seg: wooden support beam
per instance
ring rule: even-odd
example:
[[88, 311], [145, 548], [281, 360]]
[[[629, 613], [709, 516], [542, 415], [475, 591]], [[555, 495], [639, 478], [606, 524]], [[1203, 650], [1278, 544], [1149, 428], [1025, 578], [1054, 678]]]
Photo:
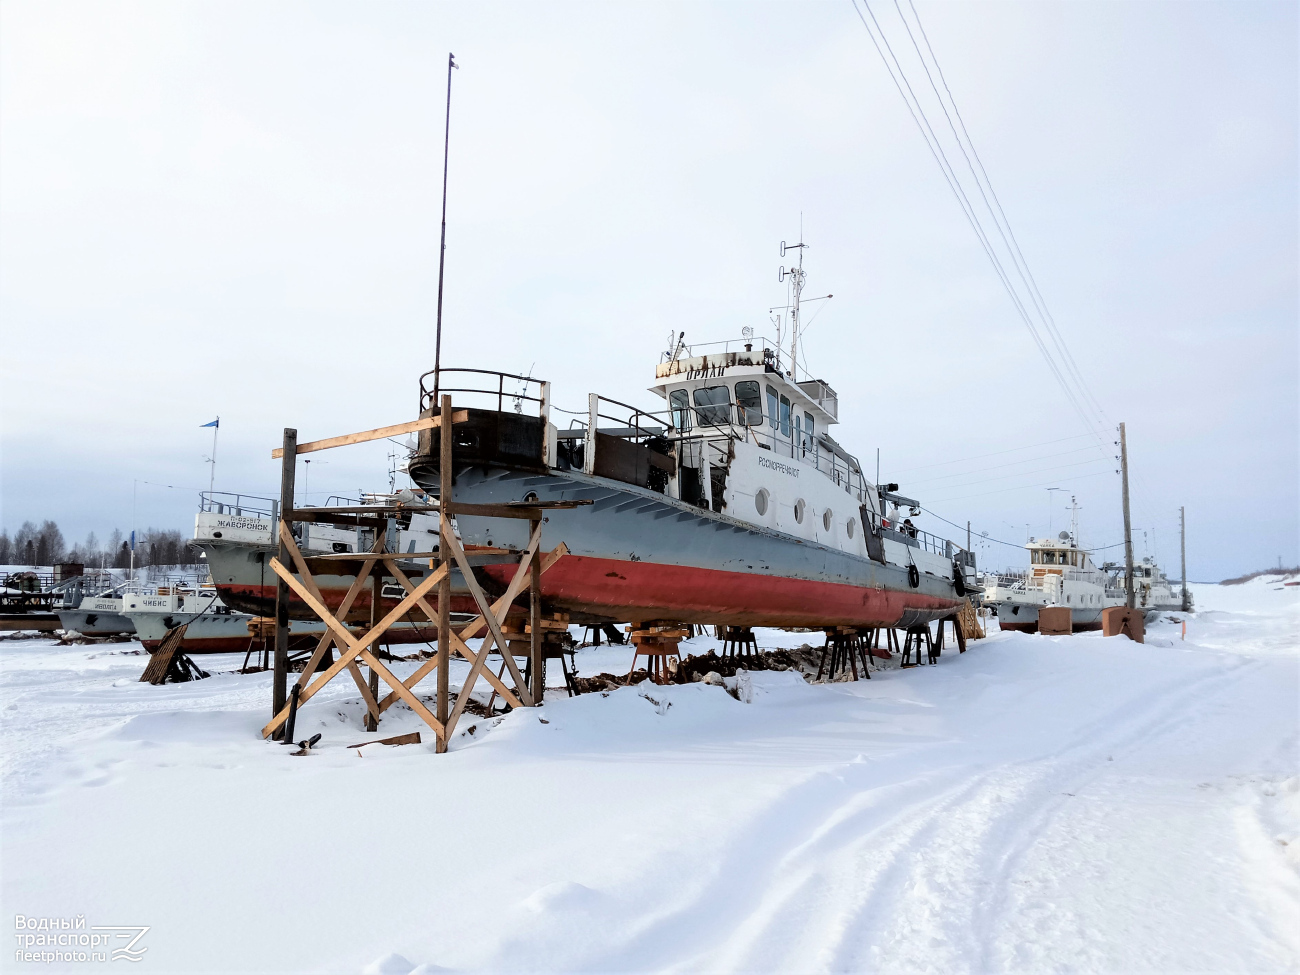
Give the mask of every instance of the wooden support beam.
[[[331, 631], [327, 627], [319, 641], [316, 649], [297, 682], [300, 689], [306, 686], [334, 639]], [[341, 602], [336, 616], [344, 618], [361, 591], [375, 563], [369, 562], [363, 566]], [[385, 536], [377, 534], [374, 546], [376, 552], [382, 550]]]
[[[277, 715], [287, 707], [288, 645], [289, 641], [289, 590], [282, 580], [277, 585], [275, 643], [273, 666], [272, 707], [273, 715]], [[296, 462], [294, 455], [297, 439], [297, 430], [286, 427], [283, 432], [283, 455], [281, 476], [280, 511], [284, 512], [294, 509]], [[279, 557], [282, 561], [288, 557], [283, 532], [280, 538]]]
[[384, 518], [378, 514], [369, 512], [353, 514], [333, 512], [307, 508], [288, 511], [284, 520], [294, 523], [299, 522], [331, 524], [350, 528], [361, 527], [374, 527], [383, 525]]
[[[542, 648], [541, 619], [541, 584], [540, 565], [534, 560], [530, 573], [530, 670], [532, 678], [532, 685], [530, 692], [536, 705], [543, 703], [545, 688], [544, 662]], [[540, 540], [542, 521], [538, 518], [530, 522], [531, 533]], [[508, 651], [507, 647], [501, 649]]]
[[[445, 563], [433, 572], [374, 627], [360, 638], [356, 638], [330, 611], [326, 606], [306, 589], [278, 559], [272, 559], [270, 567], [285, 583], [303, 599], [334, 634], [340, 647], [340, 655], [337, 661], [299, 694], [300, 707], [347, 666], [347, 662], [362, 654], [364, 648], [395, 622], [408, 613], [418, 600], [447, 577], [449, 567]], [[281, 710], [263, 730], [263, 738], [271, 734], [279, 728], [287, 717], [287, 707]]]
[[[378, 721], [379, 711], [376, 699], [371, 687], [368, 685], [355, 660], [351, 660], [347, 666], [347, 669], [359, 690], [366, 704], [368, 715], [376, 722]], [[366, 729], [374, 732], [373, 726]]]
[[[471, 665], [471, 674], [462, 688], [462, 693], [473, 683], [474, 669], [479, 657], [485, 654], [490, 648], [490, 640], [484, 646], [478, 655], [464, 643], [455, 632], [451, 630], [450, 635], [453, 650], [461, 654]], [[513, 707], [523, 707], [522, 701], [488, 670], [485, 675], [497, 691], [502, 694]], [[436, 656], [424, 664], [409, 678], [404, 682], [408, 688], [412, 688], [438, 665]], [[412, 592], [415, 587], [395, 563], [386, 563], [407, 592]], [[437, 612], [422, 598], [417, 604], [431, 621], [435, 620]], [[395, 692], [390, 694], [379, 703], [381, 713], [398, 700]], [[454, 712], [452, 721], [462, 705], [459, 698]]]
[[[528, 584], [529, 574], [524, 560], [506, 591], [493, 605], [493, 612], [500, 618]], [[480, 615], [465, 626], [453, 640], [454, 646], [457, 640], [464, 641], [474, 638], [486, 623]], [[562, 543], [541, 558], [541, 570], [543, 574], [561, 558], [568, 553], [567, 547]], [[428, 674], [436, 665], [436, 658], [425, 663], [407, 680], [406, 685], [411, 688]], [[394, 701], [387, 698], [381, 702], [381, 712]], [[480, 650], [478, 658], [486, 663], [486, 654]], [[454, 718], [449, 724], [448, 738], [455, 725]], [[489, 677], [489, 682], [499, 689], [498, 682]], [[523, 700], [525, 707], [531, 699], [526, 696]], [[490, 644], [484, 643], [484, 649], [490, 649]], [[457, 707], [464, 709], [459, 699]]]
[[444, 745], [440, 751], [445, 751], [445, 741], [444, 726], [421, 700], [396, 677], [368, 650], [362, 649], [360, 655], [373, 670], [378, 672], [381, 679], [386, 683], [434, 730], [437, 737]]
[[[451, 649], [450, 626], [450, 605], [451, 593], [449, 575], [439, 589], [437, 658], [438, 668], [436, 683], [436, 706], [438, 719], [445, 727], [449, 717], [449, 669]], [[453, 438], [448, 436], [445, 424], [440, 435], [439, 497], [440, 513], [439, 519], [441, 534], [444, 539], [453, 533], [449, 531], [449, 503], [452, 497], [453, 481]], [[440, 416], [444, 421], [452, 415], [451, 396], [443, 395], [440, 401]], [[447, 742], [444, 736], [436, 743], [436, 752], [446, 752]], [[442, 540], [439, 547], [445, 549], [446, 543]], [[462, 566], [462, 572], [471, 572], [466, 567]]]
[[442, 544], [449, 550], [461, 569], [463, 578], [480, 611], [480, 616], [489, 628], [497, 645], [503, 652], [503, 658], [516, 685], [526, 697], [532, 697], [532, 704], [538, 703], [529, 690], [525, 690], [525, 681], [508, 650], [508, 644], [502, 633], [497, 616], [492, 610], [472, 570], [448, 520], [442, 522]]
[[[441, 415], [416, 420], [355, 433], [296, 445], [296, 454], [300, 454], [386, 438], [440, 427], [443, 421]], [[463, 423], [468, 421], [468, 412], [463, 410], [455, 413], [451, 418], [452, 423]], [[288, 447], [272, 450], [272, 459], [282, 459]]]
[[[412, 504], [408, 505], [376, 505], [302, 508], [288, 511], [285, 520], [292, 522], [315, 522], [353, 526], [359, 523], [364, 526], [382, 522], [387, 514], [438, 513], [441, 509], [439, 505]], [[533, 503], [513, 502], [498, 504], [449, 503], [448, 511], [453, 515], [526, 519], [531, 520], [550, 510], [571, 509], [593, 504], [588, 498]]]
[[[541, 537], [540, 525], [538, 525], [531, 536], [527, 551], [504, 595], [492, 607], [494, 613], [504, 616], [513, 601], [526, 584], [536, 586], [542, 570], [538, 553]], [[447, 734], [449, 739], [469, 699], [471, 691], [480, 673], [485, 674], [490, 683], [500, 691], [499, 680], [485, 665], [490, 651], [489, 640], [485, 639], [458, 696], [457, 703], [447, 725]], [[499, 649], [504, 661], [510, 657], [509, 645], [501, 645]], [[531, 691], [520, 688], [527, 691], [523, 698], [536, 700]], [[467, 626], [462, 632], [462, 637], [470, 630]], [[519, 706], [506, 697], [512, 707]]]
[[465, 503], [453, 502], [446, 506], [450, 514], [479, 517], [512, 518], [532, 521], [541, 518], [546, 511], [553, 510], [570, 509], [593, 504], [591, 499], [576, 499], [533, 504], [517, 503], [491, 504]]

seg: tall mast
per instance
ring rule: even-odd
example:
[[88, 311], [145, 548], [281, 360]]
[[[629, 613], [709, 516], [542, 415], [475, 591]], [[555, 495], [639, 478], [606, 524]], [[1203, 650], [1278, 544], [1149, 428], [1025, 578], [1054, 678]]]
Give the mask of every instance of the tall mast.
[[444, 171], [443, 184], [441, 234], [437, 305], [434, 381], [433, 405], [437, 405], [440, 382], [440, 359], [442, 324], [443, 294], [446, 238], [446, 210], [449, 149], [449, 129], [451, 90], [451, 73], [453, 68], [458, 68], [454, 61], [454, 54], [449, 53], [445, 128], [444, 139]]
[[1126, 604], [1129, 609], [1135, 608], [1133, 551], [1132, 542], [1129, 495], [1129, 485], [1125, 425], [1122, 421], [1119, 425], [1121, 453], [1122, 495], [1125, 553]]
[[797, 351], [799, 328], [800, 298], [805, 280], [805, 273], [802, 268], [803, 249], [807, 246], [803, 243], [788, 245], [781, 241], [781, 256], [784, 256], [787, 250], [800, 249], [799, 266], [786, 271], [782, 266], [781, 273], [782, 281], [787, 274], [792, 278], [792, 301], [790, 313], [791, 338], [790, 357], [790, 374], [792, 381], [797, 382]]

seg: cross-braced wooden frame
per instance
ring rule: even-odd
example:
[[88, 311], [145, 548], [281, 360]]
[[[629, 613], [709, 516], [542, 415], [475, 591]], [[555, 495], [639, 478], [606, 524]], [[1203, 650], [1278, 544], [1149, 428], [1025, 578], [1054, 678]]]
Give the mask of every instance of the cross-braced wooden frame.
[[[540, 551], [544, 509], [586, 505], [590, 500], [494, 505], [452, 503], [452, 457], [450, 429], [468, 418], [466, 411], [453, 412], [449, 395], [442, 397], [440, 414], [405, 423], [298, 445], [296, 429], [285, 428], [283, 445], [271, 454], [282, 461], [280, 514], [278, 521], [279, 555], [269, 563], [278, 580], [272, 719], [262, 730], [263, 737], [283, 735], [297, 709], [346, 669], [366, 702], [368, 726], [373, 730], [381, 713], [401, 699], [435, 732], [436, 751], [444, 752], [480, 675], [513, 707], [541, 704], [540, 666], [534, 666], [533, 687], [529, 687], [509, 651], [500, 625], [515, 600], [526, 591], [530, 593], [530, 615], [536, 632], [541, 604], [541, 575], [568, 551], [562, 542], [549, 552]], [[295, 455], [427, 429], [440, 430], [441, 482], [437, 505], [294, 509]], [[528, 519], [530, 538], [506, 591], [490, 604], [449, 520], [456, 514]], [[331, 612], [290, 529], [294, 521], [329, 521], [360, 526], [365, 518], [376, 528], [376, 541], [370, 553], [310, 557], [311, 563], [339, 559], [363, 563], [337, 610]], [[432, 556], [440, 562], [428, 577], [414, 585], [397, 563], [413, 555], [387, 552], [382, 517], [405, 510], [438, 511], [442, 541], [438, 552], [420, 553], [420, 558]], [[390, 672], [373, 652], [390, 628], [418, 609], [438, 628], [438, 653], [403, 682]], [[325, 631], [290, 695], [286, 693], [290, 594], [296, 595], [325, 626]], [[457, 633], [450, 628], [451, 566], [457, 567], [480, 613]], [[342, 622], [369, 580], [372, 608], [370, 629], [359, 635]], [[384, 618], [376, 621], [380, 578], [395, 578], [407, 594]], [[448, 672], [452, 652], [470, 661], [470, 672], [449, 712]], [[415, 685], [437, 671], [436, 715], [415, 695]], [[485, 665], [495, 643], [514, 682], [513, 690]], [[317, 675], [317, 670], [333, 645], [341, 650], [338, 659]], [[466, 642], [488, 630], [477, 654]], [[533, 663], [540, 663], [541, 642], [533, 638]], [[434, 610], [426, 598], [437, 587], [438, 609]], [[379, 698], [378, 679], [389, 685], [389, 694]], [[372, 678], [368, 685], [358, 664], [369, 666]], [[384, 567], [377, 577], [373, 573], [377, 562]]]
[[[442, 543], [449, 556], [426, 578], [415, 585], [401, 569], [394, 554], [385, 551], [383, 536], [379, 537], [338, 608], [337, 612], [329, 610], [286, 521], [279, 522], [280, 539], [299, 576], [277, 558], [271, 560], [270, 567], [326, 626], [326, 631], [297, 681], [297, 706], [301, 706], [344, 670], [349, 671], [374, 719], [401, 699], [430, 726], [444, 751], [480, 675], [512, 706], [533, 706], [534, 699], [510, 653], [502, 654], [515, 686], [509, 687], [485, 665], [494, 645], [501, 649], [507, 646], [499, 625], [515, 599], [531, 588], [534, 561], [540, 560], [539, 577], [568, 551], [562, 543], [550, 552], [540, 553], [541, 524], [536, 525], [505, 593], [491, 604], [474, 576], [468, 559], [447, 518], [442, 520]], [[405, 682], [393, 674], [371, 651], [391, 626], [418, 608], [436, 627], [447, 607], [434, 608], [425, 597], [446, 578], [453, 562], [459, 567], [480, 614], [458, 632], [451, 632], [451, 649], [471, 664], [448, 720], [443, 724], [415, 694], [413, 689], [439, 666], [438, 656], [424, 662]], [[378, 561], [408, 594], [376, 624], [359, 637], [341, 620], [362, 590]], [[378, 701], [362, 676], [357, 661], [365, 662], [391, 690]], [[290, 708], [287, 704], [261, 731], [264, 738], [276, 733], [288, 719]], [[331, 645], [338, 645], [340, 657], [319, 675], [315, 672]], [[477, 653], [466, 643], [487, 628], [488, 633]]]

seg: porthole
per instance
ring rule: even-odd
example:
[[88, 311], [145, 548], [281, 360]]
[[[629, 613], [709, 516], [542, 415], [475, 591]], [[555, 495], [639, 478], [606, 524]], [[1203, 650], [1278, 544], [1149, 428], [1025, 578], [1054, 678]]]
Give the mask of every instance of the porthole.
[[768, 509], [769, 494], [766, 489], [760, 489], [755, 496], [754, 500], [756, 511], [760, 516], [765, 515]]
[[854, 539], [856, 527], [855, 519], [851, 518], [847, 520], [846, 528], [847, 535], [849, 539]]
[[803, 524], [805, 511], [806, 506], [804, 501], [801, 499], [796, 501], [794, 508], [794, 514], [796, 523]]
[[833, 521], [833, 512], [829, 509], [824, 510], [822, 519], [824, 528], [828, 533], [831, 529]]

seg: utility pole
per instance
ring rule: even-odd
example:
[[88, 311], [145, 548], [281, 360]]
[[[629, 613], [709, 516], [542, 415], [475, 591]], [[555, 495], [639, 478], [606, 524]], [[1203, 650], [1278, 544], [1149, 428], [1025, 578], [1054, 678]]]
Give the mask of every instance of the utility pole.
[[458, 68], [454, 61], [454, 54], [449, 53], [445, 131], [444, 142], [444, 171], [442, 205], [442, 219], [437, 304], [434, 385], [433, 405], [437, 405], [440, 386], [440, 358], [442, 325], [443, 285], [445, 259], [447, 182], [449, 151], [449, 129], [452, 69]]
[[1186, 562], [1185, 529], [1185, 507], [1180, 507], [1180, 533], [1182, 588], [1182, 596], [1181, 605], [1184, 612], [1190, 612]]
[[1119, 425], [1121, 454], [1122, 496], [1125, 554], [1126, 606], [1130, 609], [1135, 608], [1133, 553], [1131, 529], [1128, 468], [1125, 425], [1122, 421]]

